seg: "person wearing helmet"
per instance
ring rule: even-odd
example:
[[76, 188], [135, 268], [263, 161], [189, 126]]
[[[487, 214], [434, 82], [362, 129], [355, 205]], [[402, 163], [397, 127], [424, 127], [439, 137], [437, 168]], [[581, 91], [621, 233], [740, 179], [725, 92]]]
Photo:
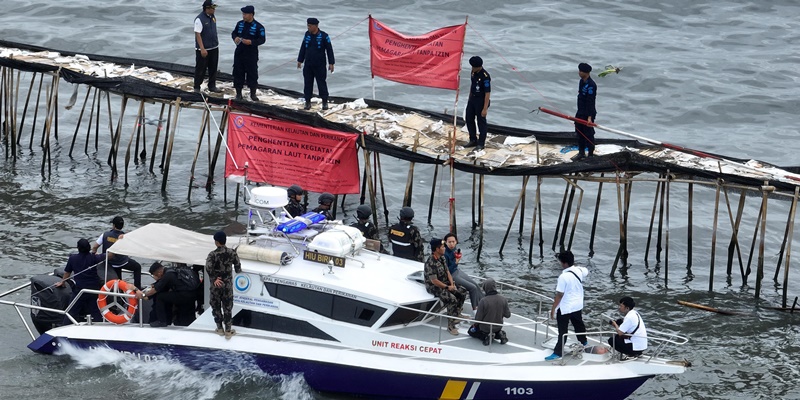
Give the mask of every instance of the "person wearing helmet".
[[287, 194], [289, 202], [285, 207], [286, 211], [289, 213], [290, 217], [300, 216], [306, 213], [306, 207], [301, 203], [303, 199], [303, 194], [304, 192], [301, 186], [295, 184], [290, 186], [287, 190]]
[[390, 227], [389, 238], [392, 244], [392, 249], [395, 256], [421, 262], [424, 262], [424, 247], [425, 245], [418, 228], [412, 224], [412, 220], [414, 217], [414, 210], [410, 207], [404, 207], [400, 210], [399, 217], [399, 222]]
[[366, 204], [362, 204], [357, 208], [356, 212], [357, 220], [349, 225], [352, 227], [358, 228], [366, 239], [379, 240], [377, 227], [370, 222], [369, 219], [372, 213], [370, 206]]
[[311, 211], [317, 213], [321, 213], [326, 216], [326, 220], [334, 220], [330, 210], [331, 210], [331, 206], [334, 202], [335, 198], [332, 194], [325, 192], [320, 195], [318, 201], [319, 206]]

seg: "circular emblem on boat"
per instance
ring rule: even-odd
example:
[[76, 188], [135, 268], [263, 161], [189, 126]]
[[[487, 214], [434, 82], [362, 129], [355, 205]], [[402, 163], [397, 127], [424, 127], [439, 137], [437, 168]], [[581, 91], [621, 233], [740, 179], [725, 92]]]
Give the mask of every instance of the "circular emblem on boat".
[[249, 288], [251, 283], [249, 277], [246, 275], [237, 275], [235, 278], [234, 283], [236, 290], [242, 292], [246, 292]]
[[234, 119], [234, 123], [237, 128], [241, 128], [244, 127], [245, 123], [244, 119], [242, 116], [238, 116]]

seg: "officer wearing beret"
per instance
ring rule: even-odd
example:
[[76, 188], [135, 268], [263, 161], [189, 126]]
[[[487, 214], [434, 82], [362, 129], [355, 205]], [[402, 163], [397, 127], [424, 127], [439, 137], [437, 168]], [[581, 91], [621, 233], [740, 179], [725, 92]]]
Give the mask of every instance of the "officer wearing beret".
[[304, 85], [305, 110], [310, 110], [313, 91], [313, 83], [316, 78], [319, 95], [322, 100], [322, 110], [328, 110], [328, 97], [329, 95], [326, 80], [326, 61], [328, 65], [327, 70], [333, 73], [334, 69], [335, 60], [330, 37], [326, 32], [319, 30], [319, 20], [315, 18], [307, 18], [307, 30], [300, 48], [297, 60], [297, 68], [299, 69], [305, 61], [303, 69]]
[[[467, 292], [465, 288], [461, 286], [457, 286], [448, 269], [445, 263], [444, 255], [445, 251], [445, 245], [442, 239], [435, 238], [430, 241], [431, 255], [424, 264], [424, 277], [426, 289], [429, 293], [439, 298], [446, 307], [448, 315], [454, 317], [460, 317], [464, 301], [465, 301]], [[455, 336], [459, 334], [457, 327], [459, 320], [455, 319], [448, 319], [448, 332]]]
[[256, 94], [258, 82], [258, 47], [266, 42], [265, 27], [254, 19], [254, 6], [250, 5], [241, 8], [243, 19], [237, 23], [231, 34], [231, 36], [236, 46], [234, 57], [233, 74], [234, 87], [236, 90], [236, 100], [241, 101], [243, 98], [241, 94], [245, 81], [250, 89], [250, 99], [253, 101], [258, 101]]
[[[465, 115], [465, 119], [469, 135], [469, 143], [464, 147], [475, 147], [476, 152], [484, 149], [487, 132], [487, 120], [486, 118], [490, 104], [491, 84], [491, 79], [489, 74], [483, 67], [483, 61], [481, 57], [477, 56], [473, 56], [469, 60], [471, 67], [471, 83], [468, 102]], [[475, 126], [476, 118], [478, 131], [480, 136], [476, 136], [476, 128]]]
[[[576, 118], [594, 122], [596, 117], [597, 112], [595, 107], [597, 86], [590, 75], [592, 68], [588, 63], [580, 63], [578, 66], [580, 79], [578, 89]], [[575, 129], [579, 153], [576, 159], [581, 159], [586, 157], [584, 149], [588, 147], [588, 156], [592, 157], [594, 152], [595, 144], [594, 136], [595, 132], [594, 128], [575, 122]]]

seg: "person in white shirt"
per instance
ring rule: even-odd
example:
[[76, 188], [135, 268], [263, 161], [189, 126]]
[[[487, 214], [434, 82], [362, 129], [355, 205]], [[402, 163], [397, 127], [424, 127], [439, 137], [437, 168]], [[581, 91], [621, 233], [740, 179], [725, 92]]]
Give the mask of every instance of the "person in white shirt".
[[634, 300], [630, 297], [623, 297], [619, 302], [619, 312], [624, 316], [624, 320], [610, 321], [618, 333], [607, 341], [615, 350], [627, 356], [638, 357], [643, 351], [647, 349], [647, 333], [645, 324], [638, 312], [633, 310], [635, 306]]
[[555, 300], [551, 309], [551, 319], [556, 319], [558, 328], [558, 340], [552, 354], [544, 359], [548, 361], [559, 359], [562, 355], [564, 335], [568, 333], [568, 326], [571, 321], [578, 340], [584, 345], [588, 345], [586, 335], [581, 334], [586, 331], [582, 316], [584, 297], [583, 283], [588, 276], [589, 272], [585, 267], [574, 266], [574, 255], [568, 250], [557, 255], [563, 270], [557, 281]]

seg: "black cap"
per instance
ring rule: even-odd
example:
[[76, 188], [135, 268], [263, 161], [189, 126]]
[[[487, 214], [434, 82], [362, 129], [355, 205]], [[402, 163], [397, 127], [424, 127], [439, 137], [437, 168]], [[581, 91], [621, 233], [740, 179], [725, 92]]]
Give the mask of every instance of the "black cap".
[[151, 275], [153, 274], [160, 269], [163, 268], [163, 265], [158, 262], [154, 262], [149, 268], [149, 272]]
[[434, 238], [430, 240], [430, 246], [432, 251], [434, 251], [444, 244], [443, 240], [439, 238]]
[[89, 242], [87, 239], [83, 238], [77, 242], [77, 248], [80, 253], [87, 253], [89, 252], [91, 247]]
[[254, 6], [250, 5], [248, 5], [246, 6], [241, 8], [241, 12], [247, 14], [254, 14], [255, 12]]
[[319, 20], [316, 18], [311, 17], [313, 18], [307, 18], [307, 24], [313, 25], [317, 25], [319, 24]]
[[579, 71], [581, 72], [588, 73], [592, 71], [592, 67], [589, 64], [585, 63], [580, 63], [578, 66]]
[[214, 240], [219, 243], [223, 245], [226, 244], [227, 236], [223, 231], [217, 231], [213, 236]]
[[119, 216], [115, 216], [111, 221], [111, 222], [117, 230], [118, 229], [122, 229], [124, 226], [124, 221], [123, 217]]
[[483, 61], [481, 57], [477, 56], [474, 56], [469, 59], [469, 64], [473, 67], [482, 67], [483, 63]]
[[202, 9], [211, 8], [217, 8], [217, 6], [218, 6], [214, 0], [205, 0], [202, 7], [204, 8]]

